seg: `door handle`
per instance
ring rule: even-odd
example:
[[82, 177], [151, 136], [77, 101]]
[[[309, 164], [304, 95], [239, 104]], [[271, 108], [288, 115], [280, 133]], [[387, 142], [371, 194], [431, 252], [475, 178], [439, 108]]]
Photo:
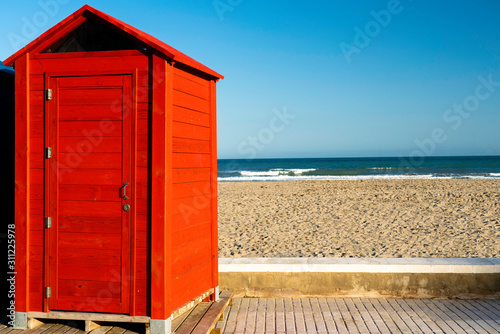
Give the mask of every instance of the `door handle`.
[[124, 200], [128, 200], [129, 198], [126, 194], [126, 188], [129, 184], [130, 183], [126, 182], [123, 185], [123, 198]]

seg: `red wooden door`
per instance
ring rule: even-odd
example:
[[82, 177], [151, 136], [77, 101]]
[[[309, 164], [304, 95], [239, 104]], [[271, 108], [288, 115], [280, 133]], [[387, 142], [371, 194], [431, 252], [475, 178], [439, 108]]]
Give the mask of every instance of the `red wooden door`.
[[48, 85], [52, 92], [52, 99], [47, 102], [46, 146], [52, 148], [52, 157], [46, 159], [46, 211], [52, 219], [52, 226], [46, 229], [46, 253], [45, 286], [50, 288], [50, 296], [45, 296], [45, 310], [55, 310], [114, 313], [130, 313], [130, 212], [123, 206], [132, 204], [131, 169], [131, 75], [109, 75], [104, 76], [62, 76], [49, 78]]

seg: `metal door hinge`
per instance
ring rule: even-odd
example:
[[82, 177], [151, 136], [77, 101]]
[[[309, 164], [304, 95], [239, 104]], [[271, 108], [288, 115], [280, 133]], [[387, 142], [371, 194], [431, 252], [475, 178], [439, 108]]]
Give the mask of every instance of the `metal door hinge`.
[[48, 159], [52, 158], [52, 149], [51, 147], [47, 147], [46, 150], [46, 158]]
[[51, 287], [46, 287], [45, 290], [45, 298], [51, 298]]
[[46, 92], [46, 100], [48, 101], [52, 100], [53, 96], [53, 92], [52, 89], [47, 89]]
[[46, 217], [45, 220], [45, 224], [47, 229], [50, 228], [51, 228], [52, 224], [52, 218], [50, 217]]

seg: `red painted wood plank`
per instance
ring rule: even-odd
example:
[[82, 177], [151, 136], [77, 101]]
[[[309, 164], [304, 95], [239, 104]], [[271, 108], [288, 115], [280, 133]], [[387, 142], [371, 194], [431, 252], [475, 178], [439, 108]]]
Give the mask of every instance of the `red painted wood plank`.
[[174, 279], [190, 272], [196, 268], [203, 265], [211, 262], [211, 248], [207, 248], [199, 253], [184, 259], [172, 265], [172, 279]]
[[[38, 312], [42, 312], [43, 310], [43, 303], [44, 297], [43, 299], [43, 294], [44, 293], [36, 291], [38, 292], [29, 293], [28, 299], [29, 298], [30, 311]], [[17, 301], [19, 297], [17, 297], [16, 300], [16, 308], [17, 306]]]
[[60, 137], [79, 137], [83, 139], [87, 139], [91, 134], [95, 134], [98, 139], [102, 137], [122, 137], [122, 121], [100, 120], [102, 121], [81, 121], [77, 122], [67, 121], [61, 121], [59, 124], [59, 133]]
[[170, 235], [171, 219], [169, 214], [169, 203], [171, 195], [166, 190], [171, 188], [167, 186], [171, 181], [171, 133], [172, 123], [171, 100], [173, 75], [172, 74], [172, 66], [163, 59], [153, 53], [152, 62], [153, 73], [152, 112], [152, 178], [151, 183], [152, 187], [151, 210], [151, 266], [152, 270], [151, 277], [151, 319], [167, 319], [173, 310], [171, 306], [171, 283], [169, 279], [171, 267], [171, 251], [170, 238], [165, 237]]
[[81, 216], [83, 215], [91, 217], [121, 217], [122, 214], [121, 203], [119, 202], [87, 201], [64, 201], [60, 200], [59, 205], [58, 212], [60, 216]]
[[42, 184], [32, 184], [31, 186], [30, 199], [37, 200], [43, 200], [44, 192], [44, 188]]
[[33, 138], [30, 137], [29, 139], [30, 147], [30, 152], [33, 153], [43, 153], [44, 151], [44, 139], [35, 137]]
[[117, 170], [105, 169], [100, 170], [96, 169], [95, 170], [83, 169], [59, 168], [59, 179], [61, 184], [76, 185], [113, 185], [121, 187], [121, 175]]
[[149, 121], [146, 119], [138, 119], [137, 122], [137, 134], [140, 135], [148, 135], [149, 133]]
[[150, 316], [151, 303], [149, 298], [142, 296], [137, 296], [136, 299], [135, 309], [137, 317], [138, 316]]
[[79, 89], [84, 88], [91, 88], [100, 87], [98, 88], [107, 87], [113, 87], [121, 89], [123, 85], [123, 77], [114, 75], [104, 76], [91, 76], [69, 77], [63, 77], [59, 79], [59, 88], [75, 88]]
[[82, 89], [61, 89], [59, 97], [59, 101], [61, 108], [61, 114], [67, 111], [63, 106], [85, 105], [83, 106], [92, 105], [107, 105], [111, 107], [118, 104], [121, 104], [122, 98], [122, 89], [112, 88], [86, 89], [80, 88]]
[[137, 151], [136, 154], [137, 166], [143, 167], [147, 167], [150, 165], [150, 161], [151, 152], [149, 151]]
[[205, 154], [210, 153], [210, 142], [205, 140], [198, 140], [183, 138], [173, 138], [173, 153], [200, 153]]
[[[68, 280], [62, 279], [58, 281], [58, 296], [83, 297], [97, 297], [95, 296], [104, 297], [105, 300], [109, 298], [114, 299], [120, 299], [120, 290], [116, 283], [98, 281], [76, 280]], [[117, 302], [112, 300], [107, 301], [110, 302]], [[101, 301], [104, 303], [106, 301]]]
[[199, 84], [199, 85], [203, 85], [208, 86], [209, 83], [208, 80], [185, 70], [186, 69], [180, 68], [174, 68], [174, 72], [176, 76], [180, 76], [184, 78], [195, 82]]
[[209, 88], [205, 81], [202, 85], [202, 83], [191, 80], [185, 77], [188, 74], [185, 74], [182, 76], [176, 73], [173, 79], [174, 89], [208, 100], [209, 98]]
[[204, 113], [209, 114], [209, 105], [208, 101], [198, 97], [182, 92], [174, 90], [173, 93], [173, 102], [175, 106], [177, 106], [194, 110]]
[[45, 161], [43, 153], [30, 153], [30, 164], [31, 168], [39, 169], [43, 169]]
[[172, 263], [175, 263], [181, 260], [199, 253], [211, 247], [211, 238], [209, 234], [208, 236], [204, 236], [198, 239], [193, 240], [178, 246], [172, 248]]
[[59, 153], [59, 161], [66, 166], [75, 168], [102, 169], [121, 169], [122, 165], [122, 157], [121, 153], [97, 153], [88, 154], [63, 153]]
[[60, 296], [58, 303], [58, 310], [77, 311], [88, 312], [92, 313], [96, 312], [115, 313], [121, 313], [120, 303], [120, 299], [113, 299], [93, 297], [80, 297]]
[[114, 153], [122, 151], [122, 137], [108, 137], [104, 140], [101, 132], [97, 130], [90, 130], [86, 133], [87, 135], [75, 137], [61, 137], [59, 143], [59, 152], [64, 153], [69, 153], [84, 154], [88, 152], [101, 153]]
[[30, 215], [30, 230], [43, 230], [44, 228], [43, 219], [44, 221], [44, 216], [42, 215]]
[[211, 236], [211, 222], [206, 222], [201, 224], [190, 227], [185, 229], [173, 231], [172, 234], [172, 247], [176, 247], [191, 241], [200, 239], [206, 236]]
[[211, 211], [210, 207], [208, 207], [198, 210], [193, 210], [190, 214], [186, 214], [182, 215], [182, 214], [172, 216], [172, 223], [173, 229], [178, 230], [182, 229], [199, 224], [201, 222], [206, 222], [211, 220]]
[[43, 91], [44, 89], [45, 80], [43, 75], [39, 74], [31, 74], [30, 77], [30, 90], [36, 90]]
[[[137, 105], [137, 118], [140, 119], [150, 119], [150, 116], [149, 103], [147, 99], [143, 102], [138, 102]], [[148, 89], [148, 87], [138, 87], [139, 90], [146, 89]]]
[[76, 249], [90, 249], [92, 248], [114, 250], [121, 250], [121, 234], [104, 234], [96, 233], [92, 234], [78, 233], [63, 233], [59, 233], [59, 243], [58, 245], [60, 249], [66, 249], [72, 251]]
[[91, 248], [89, 249], [79, 249], [75, 251], [67, 250], [60, 252], [58, 256], [60, 264], [84, 263], [91, 263], [97, 266], [103, 265], [104, 266], [112, 266], [120, 263], [121, 259], [121, 254], [120, 250], [100, 249], [95, 249]]
[[83, 217], [75, 216], [63, 216], [58, 218], [58, 228], [60, 232], [77, 233], [121, 233], [121, 216], [113, 217], [95, 217], [81, 216]]
[[174, 112], [173, 117], [174, 121], [207, 127], [211, 126], [210, 125], [210, 119], [209, 115], [201, 112], [176, 106], [174, 106], [173, 110]]
[[45, 116], [43, 107], [41, 106], [35, 107], [37, 106], [31, 106], [30, 111], [30, 121], [36, 121], [40, 122], [44, 121]]
[[96, 266], [92, 264], [86, 264], [82, 263], [76, 264], [69, 264], [67, 263], [63, 266], [59, 266], [58, 276], [59, 280], [87, 280], [107, 282], [121, 282], [121, 265], [113, 266]]
[[43, 169], [29, 169], [29, 175], [30, 185], [37, 184], [43, 185], [44, 176]]
[[59, 185], [59, 199], [65, 201], [96, 201], [121, 202], [120, 192], [119, 188], [115, 186], [93, 185]]
[[211, 166], [211, 157], [209, 154], [187, 153], [173, 153], [172, 156], [173, 156], [172, 167], [175, 168], [202, 168]]
[[139, 135], [138, 133], [137, 138], [137, 146], [136, 146], [138, 151], [151, 151], [151, 146], [149, 142], [150, 141], [150, 137], [147, 135]]
[[203, 127], [186, 123], [174, 122], [173, 131], [173, 136], [179, 138], [185, 138], [203, 140], [210, 140], [210, 129], [207, 127]]
[[151, 246], [151, 240], [148, 239], [149, 234], [145, 231], [136, 231], [136, 245], [137, 249], [142, 248], [150, 248]]
[[44, 136], [44, 122], [42, 121], [30, 121], [30, 137], [33, 138], [43, 138]]
[[147, 199], [148, 197], [148, 184], [146, 183], [136, 183], [136, 199]]
[[146, 183], [151, 182], [150, 178], [151, 170], [149, 167], [144, 167], [138, 166], [136, 169], [136, 182], [139, 183], [148, 184]]
[[86, 69], [90, 70], [94, 73], [109, 71], [110, 68], [123, 69], [135, 68], [144, 69], [148, 69], [148, 58], [143, 55], [125, 56], [115, 56], [87, 57], [83, 54], [71, 54], [74, 56], [61, 61], [60, 59], [53, 57], [40, 60], [34, 59], [30, 61], [31, 69], [31, 73], [36, 74], [41, 74], [45, 72], [70, 72], [76, 69]]
[[30, 91], [28, 96], [27, 94], [27, 98], [29, 98], [30, 108], [34, 107], [36, 108], [45, 106], [44, 105], [45, 98], [44, 91], [42, 90], [36, 91]]
[[136, 213], [139, 215], [148, 215], [149, 213], [149, 209], [148, 200], [146, 199], [136, 199]]
[[34, 246], [43, 246], [43, 230], [34, 230], [30, 229], [29, 232], [29, 239], [30, 239], [29, 243], [29, 247]]
[[176, 184], [172, 185], [173, 195], [173, 199], [177, 199], [196, 196], [203, 195], [209, 195], [211, 188], [210, 182], [206, 181], [202, 181], [200, 182], [186, 183]]
[[41, 262], [34, 262], [30, 261], [29, 268], [29, 273], [30, 277], [34, 276], [39, 277], [43, 277], [43, 263]]
[[43, 204], [43, 200], [31, 200], [29, 201], [30, 205], [30, 212], [29, 210], [30, 215], [43, 215], [44, 206]]
[[122, 120], [122, 104], [103, 104], [87, 105], [77, 104], [62, 107], [63, 112], [60, 115], [60, 120], [63, 121], [82, 121], [100, 121], [105, 119], [114, 120]]
[[172, 199], [172, 210], [170, 211], [172, 215], [183, 215], [187, 219], [197, 216], [196, 213], [211, 207], [211, 195], [202, 195], [198, 196], [184, 198], [176, 199]]
[[201, 266], [182, 276], [172, 279], [172, 304], [174, 308], [180, 307], [182, 305], [192, 296], [196, 296], [201, 294], [209, 289], [211, 284], [210, 278], [211, 272], [211, 267], [210, 262]]
[[42, 293], [43, 289], [43, 277], [37, 277], [33, 276], [31, 277], [30, 278], [30, 284], [29, 288], [32, 293]]
[[136, 231], [144, 232], [149, 231], [149, 221], [148, 216], [144, 215], [137, 215], [136, 218]]
[[148, 280], [144, 279], [146, 280], [136, 280], [136, 288], [135, 293], [137, 296], [146, 297], [148, 296]]
[[35, 262], [42, 262], [43, 260], [43, 246], [38, 246], [30, 245], [29, 249], [29, 253], [30, 261]]
[[184, 168], [180, 169], [173, 169], [173, 183], [179, 183], [194, 182], [205, 181], [210, 180], [211, 175], [210, 168], [192, 168], [190, 169]]

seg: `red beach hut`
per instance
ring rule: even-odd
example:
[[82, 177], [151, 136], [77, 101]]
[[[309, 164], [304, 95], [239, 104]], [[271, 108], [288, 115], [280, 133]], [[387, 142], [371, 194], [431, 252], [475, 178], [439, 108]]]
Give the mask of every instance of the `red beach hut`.
[[54, 317], [65, 319], [101, 319], [151, 322], [151, 333], [169, 333], [172, 314], [195, 298], [218, 295], [216, 125], [216, 83], [223, 76], [155, 38], [98, 10], [86, 5], [5, 61], [6, 66], [15, 66], [16, 113], [15, 118], [15, 185], [16, 285], [15, 306], [17, 327], [25, 327], [31, 319]]

